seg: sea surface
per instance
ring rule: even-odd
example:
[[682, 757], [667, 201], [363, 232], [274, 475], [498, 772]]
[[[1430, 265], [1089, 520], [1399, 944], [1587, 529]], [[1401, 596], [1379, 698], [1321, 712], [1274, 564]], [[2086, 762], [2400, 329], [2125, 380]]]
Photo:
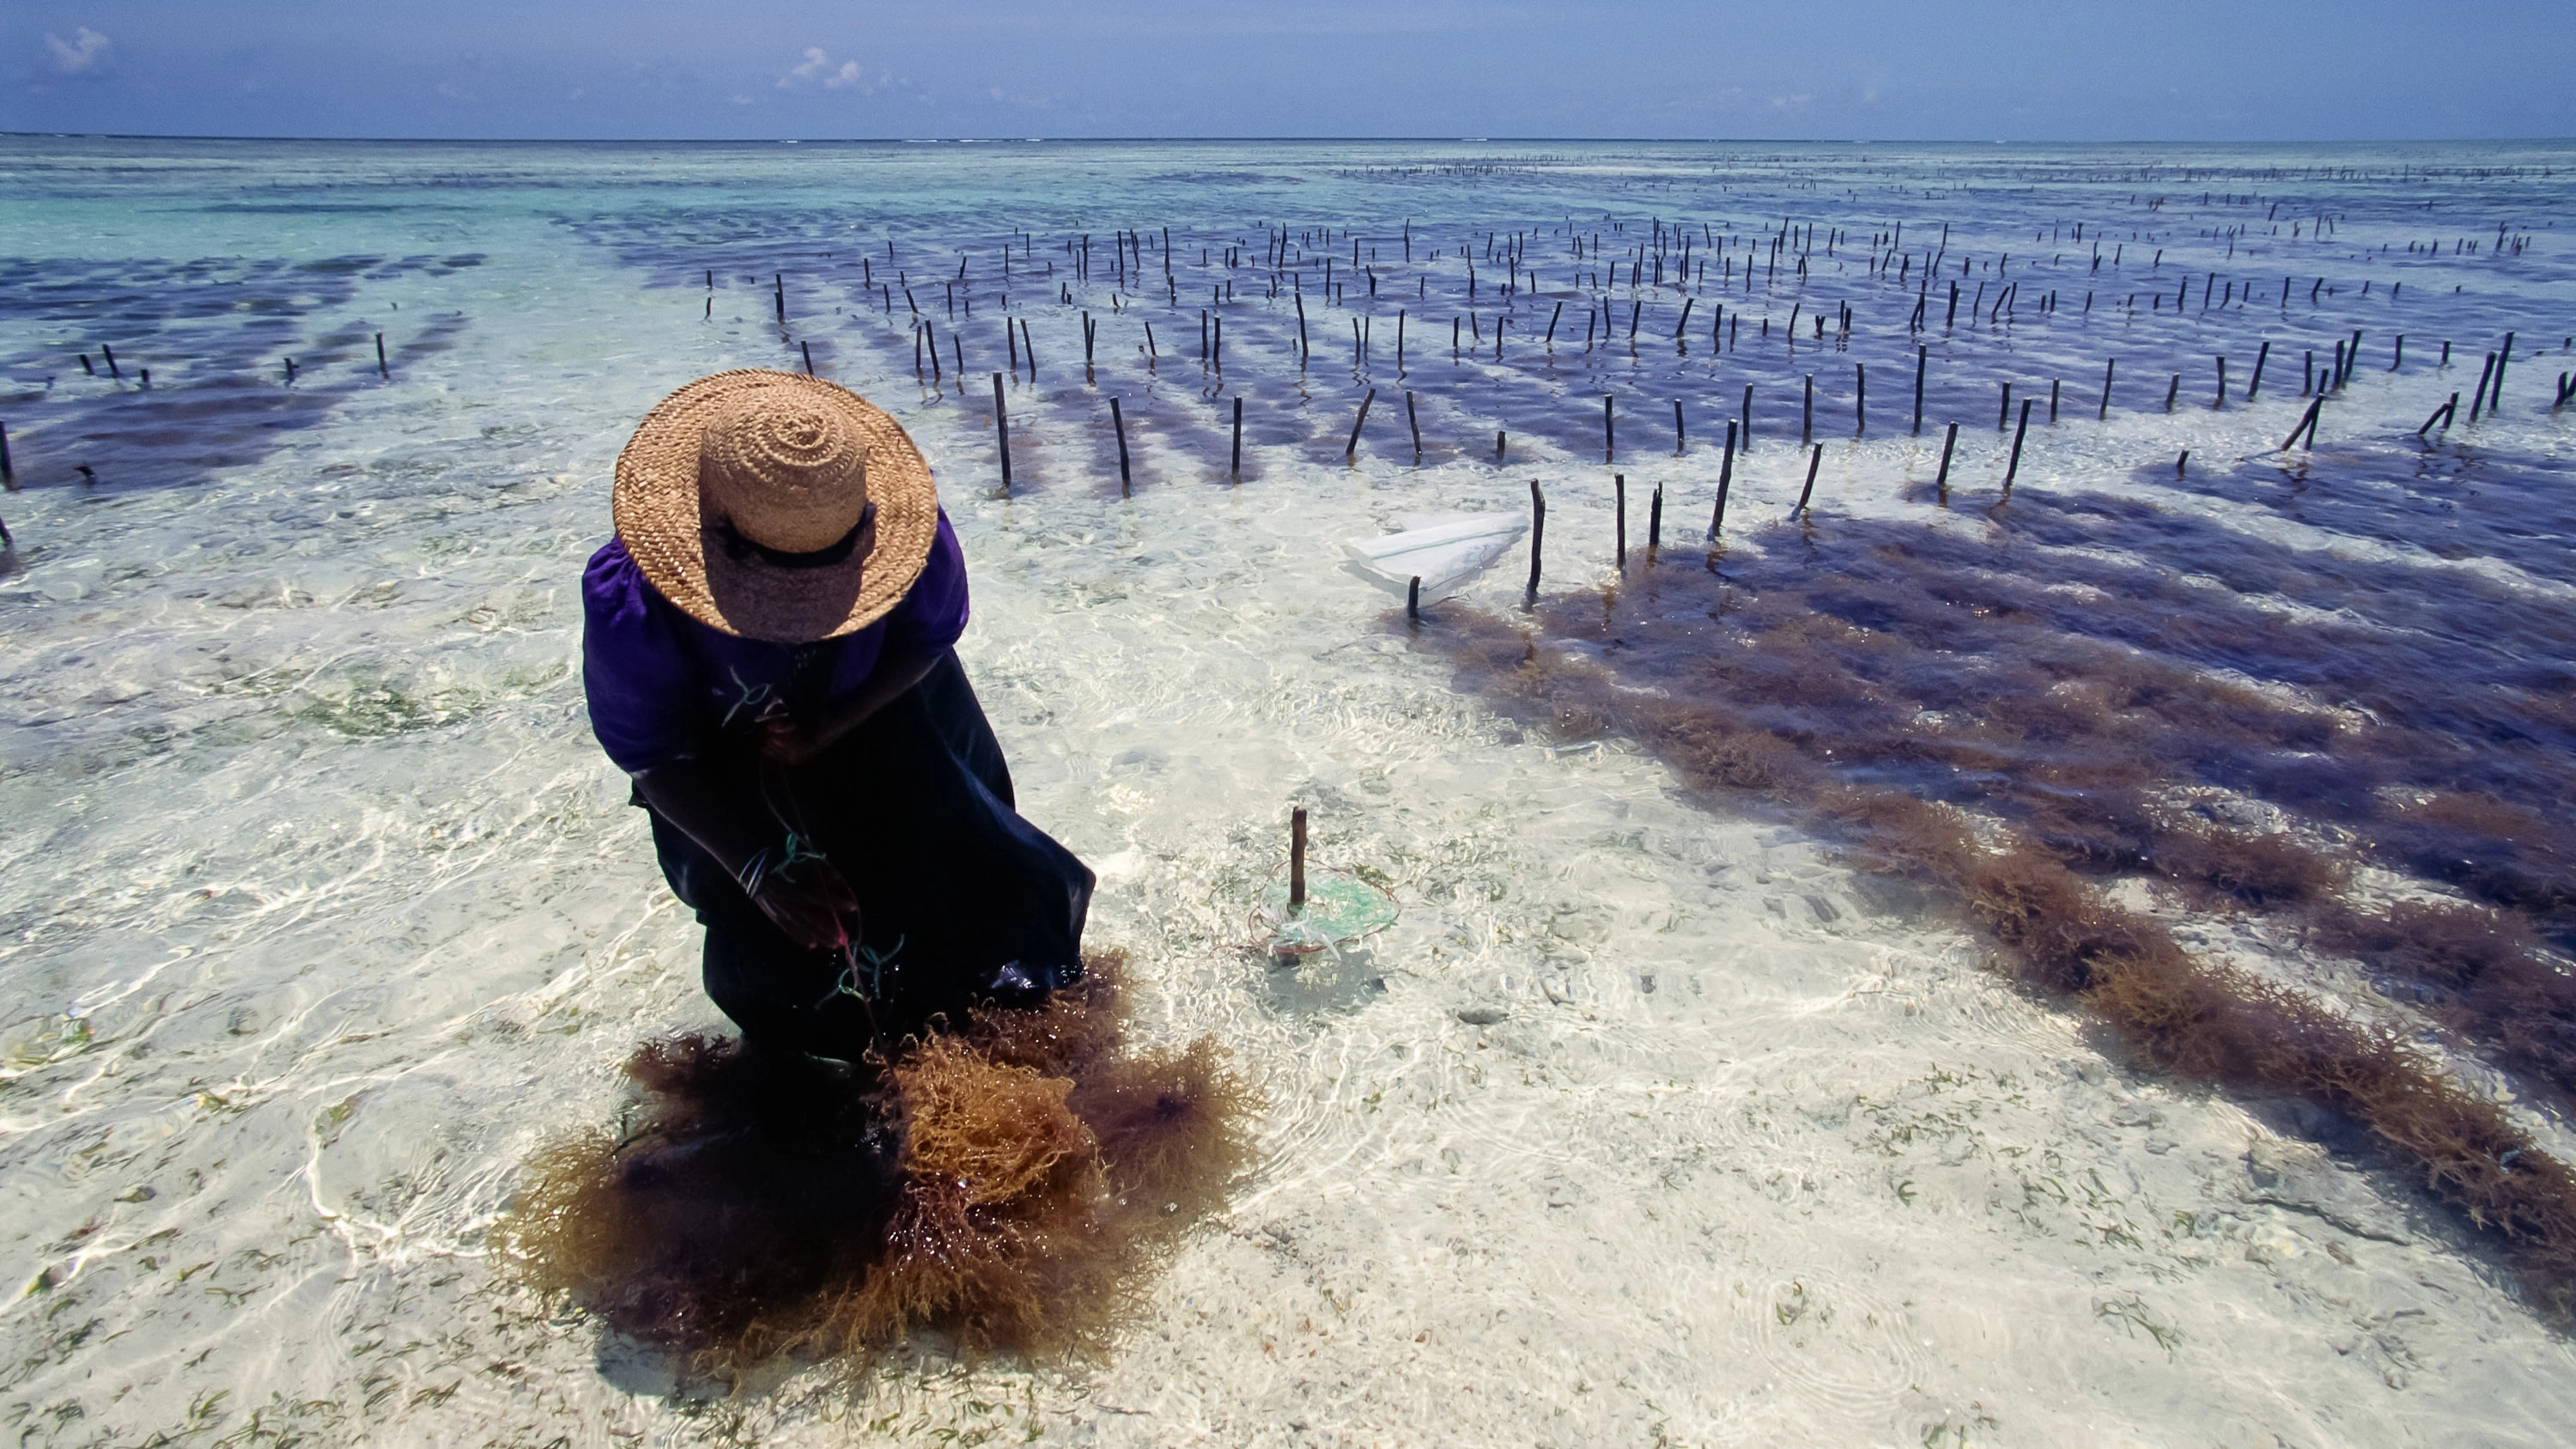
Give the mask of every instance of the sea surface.
[[[0, 415], [10, 452], [0, 624], [0, 1419], [21, 1444], [1161, 1444], [2540, 1445], [2567, 1442], [2576, 1361], [2530, 1253], [2323, 1092], [2171, 1069], [2077, 993], [2017, 975], [1992, 919], [1871, 858], [1870, 839], [1621, 720], [1553, 717], [1488, 666], [1501, 638], [1643, 701], [1717, 700], [1841, 781], [1937, 802], [1997, 845], [2026, 840], [2208, 966], [2356, 1022], [2518, 1132], [2494, 1179], [2570, 1158], [2576, 681], [2575, 145], [2115, 146], [1492, 142], [633, 145], [228, 142], [0, 137]], [[583, 712], [578, 575], [606, 538], [615, 453], [656, 398], [710, 371], [810, 367], [888, 408], [930, 457], [974, 581], [963, 659], [1011, 759], [1022, 810], [1100, 873], [1091, 940], [1130, 952], [1137, 1039], [1220, 1037], [1264, 1094], [1257, 1165], [1160, 1273], [1100, 1361], [963, 1360], [924, 1340], [856, 1376], [811, 1363], [717, 1384], [521, 1285], [490, 1240], [539, 1149], [618, 1118], [638, 1043], [722, 1022], [696, 986], [697, 938]], [[1523, 513], [1547, 505], [1535, 594], [1525, 545], [1415, 621], [1341, 552], [1420, 513]], [[1372, 940], [1282, 962], [1251, 919], [1306, 807], [1317, 861], [1391, 890], [1400, 917]]]

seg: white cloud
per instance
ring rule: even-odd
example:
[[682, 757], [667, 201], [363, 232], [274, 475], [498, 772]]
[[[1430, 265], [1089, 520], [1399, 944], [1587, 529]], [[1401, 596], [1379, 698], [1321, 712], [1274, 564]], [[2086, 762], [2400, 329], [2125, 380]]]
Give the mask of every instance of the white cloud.
[[44, 37], [56, 70], [64, 75], [92, 75], [100, 73], [111, 58], [111, 43], [106, 36], [85, 26], [76, 28], [73, 40], [68, 42], [50, 32]]
[[807, 47], [802, 52], [803, 60], [778, 78], [773, 84], [779, 89], [789, 90], [798, 89], [819, 80], [824, 88], [834, 90], [856, 88], [863, 94], [873, 94], [878, 86], [870, 83], [862, 66], [856, 60], [844, 60], [836, 67], [827, 52], [822, 47]]
[[775, 82], [778, 88], [789, 89], [811, 80], [828, 68], [829, 60], [825, 51], [818, 47], [808, 47], [803, 51], [804, 59], [802, 63], [792, 68]]

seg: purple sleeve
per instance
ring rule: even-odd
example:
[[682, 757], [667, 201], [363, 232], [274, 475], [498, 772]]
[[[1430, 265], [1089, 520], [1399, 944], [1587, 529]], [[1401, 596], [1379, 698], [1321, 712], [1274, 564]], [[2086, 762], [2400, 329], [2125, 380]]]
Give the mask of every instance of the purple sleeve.
[[952, 646], [964, 631], [969, 615], [968, 585], [962, 551], [943, 508], [940, 513], [936, 533], [921, 575], [907, 594], [886, 617], [885, 645], [923, 652], [935, 652]]
[[620, 541], [612, 541], [593, 556], [583, 576], [585, 619], [583, 642], [584, 684], [594, 735], [611, 759], [630, 775], [692, 754], [693, 680], [689, 661], [650, 587]]

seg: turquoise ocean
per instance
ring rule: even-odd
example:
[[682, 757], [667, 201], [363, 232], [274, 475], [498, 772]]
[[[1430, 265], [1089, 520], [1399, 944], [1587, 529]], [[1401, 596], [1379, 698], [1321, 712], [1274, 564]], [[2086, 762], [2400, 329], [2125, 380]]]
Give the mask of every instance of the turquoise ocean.
[[[894, 1436], [1073, 1444], [2552, 1444], [2566, 1441], [2576, 1364], [2527, 1249], [2330, 1100], [2164, 1070], [2072, 994], [2017, 978], [1990, 925], [1779, 796], [1716, 789], [1663, 737], [1532, 709], [1454, 642], [1510, 636], [1649, 702], [1730, 690], [1749, 720], [1847, 782], [1935, 801], [1993, 841], [2015, 831], [2204, 962], [2376, 1034], [2513, 1127], [2496, 1179], [2572, 1159], [2563, 1109], [2576, 1081], [2576, 555], [2576, 145], [2111, 146], [1538, 142], [337, 143], [0, 137], [0, 415], [11, 458], [0, 594], [0, 1419], [24, 1444], [844, 1444]], [[489, 1241], [536, 1151], [632, 1105], [618, 1067], [646, 1039], [721, 1025], [625, 782], [590, 740], [579, 677], [581, 565], [608, 537], [611, 466], [642, 412], [683, 381], [737, 366], [814, 370], [885, 406], [923, 446], [968, 556], [975, 618], [959, 650], [1011, 759], [1023, 810], [1100, 873], [1091, 938], [1130, 952], [1138, 1038], [1220, 1037], [1263, 1092], [1258, 1164], [1164, 1268], [1099, 1362], [965, 1361], [923, 1342], [852, 1378], [813, 1364], [719, 1386], [516, 1284]], [[1342, 549], [1430, 514], [1525, 515], [1536, 482], [1548, 508], [1537, 592], [1525, 540], [1414, 622]], [[1401, 913], [1382, 935], [1286, 962], [1251, 947], [1294, 805], [1311, 812], [1317, 861], [1384, 885]]]

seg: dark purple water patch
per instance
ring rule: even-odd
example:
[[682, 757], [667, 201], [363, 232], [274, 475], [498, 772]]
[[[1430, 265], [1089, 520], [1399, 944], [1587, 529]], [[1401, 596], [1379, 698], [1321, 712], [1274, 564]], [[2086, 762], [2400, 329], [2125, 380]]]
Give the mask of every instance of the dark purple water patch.
[[[0, 359], [13, 457], [21, 486], [163, 487], [197, 482], [210, 470], [251, 465], [269, 454], [283, 434], [317, 425], [356, 390], [381, 385], [373, 337], [383, 331], [390, 363], [452, 346], [463, 315], [349, 317], [360, 279], [446, 269], [435, 260], [348, 256], [301, 263], [272, 259], [203, 259], [182, 263], [0, 260], [0, 324], [30, 340]], [[295, 358], [296, 378], [286, 378], [287, 358]]]
[[[1713, 558], [1714, 567], [1641, 567], [1609, 597], [1547, 600], [1536, 615], [1545, 633], [1580, 645], [1627, 680], [1670, 692], [1715, 690], [1766, 730], [1924, 798], [2006, 810], [2064, 853], [2106, 870], [2155, 867], [2156, 791], [2209, 787], [2253, 796], [2348, 838], [2354, 849], [2532, 916], [2543, 934], [2576, 942], [2576, 835], [2516, 803], [2567, 798], [2576, 775], [2576, 609], [2478, 575], [2300, 551], [2139, 501], [2084, 495], [2017, 498], [1982, 536], [1836, 517]], [[2069, 798], [2087, 802], [2089, 822], [2063, 821]]]

